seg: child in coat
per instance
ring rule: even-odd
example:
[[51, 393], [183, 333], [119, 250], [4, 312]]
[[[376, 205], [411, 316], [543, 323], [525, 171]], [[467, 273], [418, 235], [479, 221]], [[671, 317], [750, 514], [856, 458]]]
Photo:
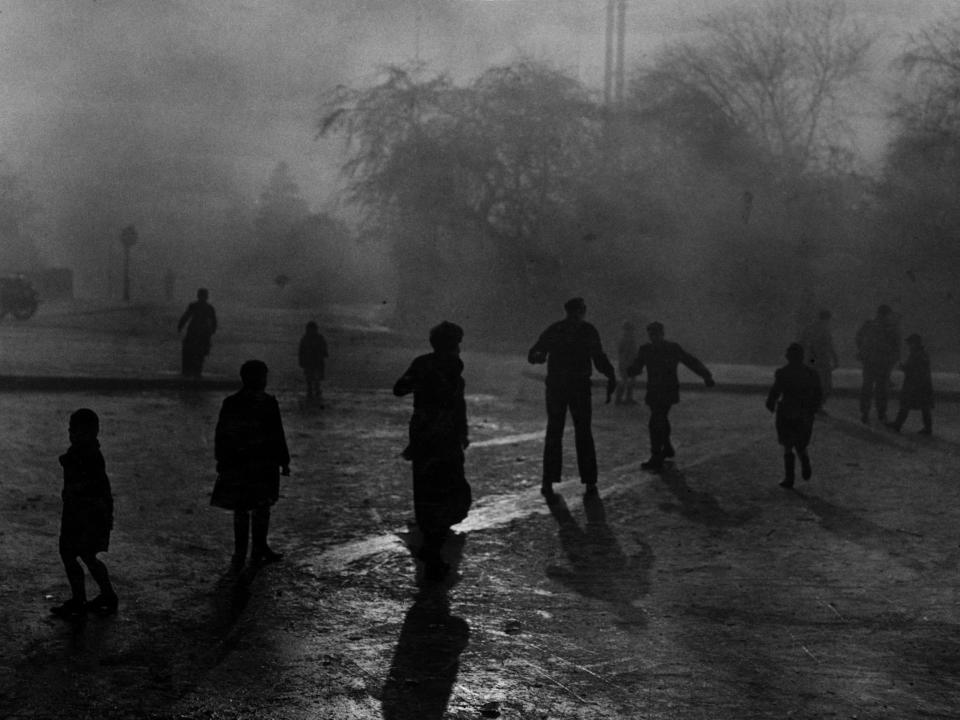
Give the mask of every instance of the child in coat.
[[795, 475], [795, 452], [801, 463], [801, 477], [807, 481], [813, 473], [807, 449], [812, 435], [814, 418], [822, 403], [822, 392], [817, 372], [804, 363], [804, 348], [794, 342], [786, 350], [787, 364], [775, 371], [775, 381], [768, 394], [766, 404], [768, 410], [776, 413], [776, 428], [778, 439], [784, 450], [784, 480], [779, 484], [785, 488], [793, 488]]
[[[62, 494], [63, 504], [59, 542], [59, 551], [71, 589], [71, 598], [51, 609], [52, 614], [68, 619], [77, 619], [89, 610], [109, 614], [117, 611], [118, 599], [112, 586], [105, 564], [97, 558], [97, 553], [107, 551], [113, 523], [113, 497], [98, 439], [99, 419], [95, 412], [84, 407], [71, 414], [69, 424], [70, 447], [59, 459], [64, 479]], [[87, 567], [99, 587], [100, 595], [88, 602], [86, 598], [84, 570], [77, 558]]]

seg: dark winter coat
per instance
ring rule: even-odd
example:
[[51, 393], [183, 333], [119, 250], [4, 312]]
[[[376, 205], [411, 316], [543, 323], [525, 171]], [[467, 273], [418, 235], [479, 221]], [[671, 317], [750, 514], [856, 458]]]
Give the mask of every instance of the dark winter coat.
[[864, 364], [891, 370], [899, 360], [901, 349], [901, 340], [899, 330], [895, 322], [873, 319], [865, 322], [859, 329], [856, 335], [855, 340], [858, 352], [858, 359]]
[[528, 353], [528, 361], [535, 365], [547, 361], [547, 385], [562, 386], [589, 382], [593, 366], [609, 379], [615, 379], [616, 375], [615, 370], [603, 350], [599, 333], [593, 325], [585, 321], [571, 318], [567, 318], [549, 326], [541, 335]]
[[901, 406], [906, 409], [931, 409], [934, 405], [931, 368], [929, 356], [923, 348], [912, 350], [906, 361], [900, 366], [904, 373], [904, 378], [900, 396]]
[[178, 322], [178, 331], [188, 326], [182, 344], [201, 356], [206, 356], [210, 349], [211, 338], [217, 329], [217, 320], [214, 307], [206, 301], [198, 300], [191, 303]]
[[280, 467], [289, 465], [290, 460], [278, 404], [275, 397], [264, 392], [244, 389], [223, 400], [215, 433], [215, 455], [218, 475], [211, 499], [211, 505], [232, 510], [249, 510], [272, 505], [278, 500]]
[[674, 342], [664, 340], [656, 344], [648, 342], [640, 347], [634, 360], [627, 369], [627, 374], [631, 377], [640, 375], [646, 367], [647, 375], [645, 402], [651, 406], [673, 405], [679, 402], [679, 383], [677, 371], [681, 363], [706, 381], [713, 376], [702, 362], [682, 349], [680, 345]]
[[795, 445], [804, 448], [810, 441], [814, 418], [822, 403], [822, 391], [818, 373], [810, 367], [801, 363], [789, 364], [776, 370], [774, 383], [767, 396], [766, 405], [769, 410], [776, 410], [776, 428], [779, 442], [784, 445]]
[[325, 360], [328, 356], [327, 344], [322, 334], [315, 332], [306, 332], [299, 343], [298, 358], [300, 368], [318, 375], [320, 380], [324, 378]]
[[402, 454], [413, 463], [414, 507], [418, 525], [426, 532], [440, 532], [466, 518], [471, 502], [471, 490], [464, 473], [464, 449], [468, 443], [468, 437], [462, 361], [455, 355], [432, 353], [417, 357], [393, 388], [394, 395], [401, 396], [414, 393], [414, 409], [409, 426], [409, 444]]
[[110, 533], [112, 529], [114, 505], [110, 483], [105, 470], [105, 462], [99, 448], [99, 443], [94, 439], [87, 442], [72, 444], [66, 452], [58, 458], [63, 470], [62, 511], [60, 537], [61, 548], [76, 556], [92, 554], [108, 550]]

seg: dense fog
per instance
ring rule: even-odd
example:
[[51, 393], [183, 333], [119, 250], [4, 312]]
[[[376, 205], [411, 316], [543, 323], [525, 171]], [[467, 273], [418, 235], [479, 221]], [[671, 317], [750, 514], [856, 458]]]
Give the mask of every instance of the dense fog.
[[[525, 331], [559, 315], [562, 299], [573, 293], [592, 298], [590, 315], [612, 341], [621, 321], [659, 319], [722, 356], [765, 354], [757, 348], [780, 345], [823, 305], [838, 311], [840, 329], [857, 324], [880, 302], [890, 302], [921, 330], [942, 333], [957, 316], [949, 289], [954, 270], [937, 261], [937, 238], [918, 240], [912, 255], [897, 255], [903, 235], [878, 238], [883, 228], [910, 227], [909, 214], [892, 219], [880, 212], [902, 183], [877, 184], [892, 165], [886, 153], [898, 127], [894, 114], [906, 78], [896, 61], [913, 40], [950, 11], [950, 2], [846, 2], [846, 17], [872, 40], [855, 81], [841, 88], [836, 135], [823, 142], [843, 163], [821, 162], [787, 179], [758, 143], [745, 144], [743, 125], [691, 141], [677, 131], [676, 113], [694, 109], [702, 119], [715, 110], [663, 92], [645, 72], [665, 68], [664, 50], [681, 42], [708, 48], [711, 34], [702, 21], [734, 7], [762, 8], [765, 2], [628, 2], [625, 34], [628, 96], [618, 121], [600, 121], [607, 3], [462, 0], [288, 0], [283, 3], [92, 0], [38, 2], [6, 0], [0, 4], [3, 105], [0, 176], [3, 272], [70, 267], [76, 297], [119, 300], [123, 259], [119, 229], [133, 224], [140, 238], [131, 251], [132, 299], [149, 303], [165, 298], [164, 278], [174, 278], [176, 303], [189, 299], [198, 285], [210, 286], [213, 295], [269, 304], [307, 305], [358, 300], [396, 303], [398, 325], [416, 326], [447, 315], [481, 331], [496, 331], [505, 315], [517, 315], [513, 328]], [[338, 99], [355, 103], [370, 88], [383, 87], [386, 67], [403, 68], [413, 88], [445, 76], [451, 98], [468, 88], [481, 111], [509, 77], [483, 74], [527, 62], [534, 84], [556, 72], [571, 101], [585, 103], [581, 137], [598, 132], [608, 153], [613, 126], [623, 171], [617, 178], [581, 158], [561, 170], [586, 179], [576, 192], [563, 182], [533, 223], [510, 235], [489, 219], [432, 217], [438, 202], [467, 203], [475, 196], [442, 197], [424, 214], [424, 156], [443, 174], [436, 145], [422, 145], [400, 182], [418, 195], [398, 210], [395, 190], [370, 192], [362, 203], [349, 202], [361, 178], [340, 172], [358, 146], [345, 144], [350, 129], [320, 125]], [[450, 108], [442, 98], [426, 128]], [[521, 267], [516, 277], [504, 280], [504, 267]], [[758, 326], [764, 330], [754, 342], [743, 340]], [[462, 187], [445, 176], [433, 185]]]

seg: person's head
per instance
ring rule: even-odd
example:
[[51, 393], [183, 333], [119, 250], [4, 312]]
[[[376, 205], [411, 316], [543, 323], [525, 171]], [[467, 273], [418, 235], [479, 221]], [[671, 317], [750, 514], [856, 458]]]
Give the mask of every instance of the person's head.
[[568, 318], [582, 319], [585, 316], [587, 307], [583, 298], [581, 297], [574, 297], [564, 303], [564, 309]]
[[96, 438], [99, 432], [99, 419], [96, 413], [92, 410], [88, 408], [81, 408], [72, 413], [69, 420], [69, 426], [68, 430], [71, 443]]
[[459, 347], [463, 337], [463, 330], [459, 325], [447, 321], [443, 321], [431, 329], [429, 335], [429, 342], [434, 351], [438, 353], [455, 354], [459, 352]]
[[240, 369], [240, 376], [244, 389], [255, 390], [263, 390], [267, 385], [268, 367], [263, 361], [253, 359], [244, 362]]
[[662, 341], [665, 336], [665, 329], [662, 323], [656, 321], [648, 324], [646, 330], [649, 338], [652, 343], [657, 343]]
[[804, 348], [798, 343], [791, 343], [786, 350], [785, 356], [789, 363], [794, 364], [802, 363], [804, 358]]
[[922, 337], [918, 334], [914, 333], [907, 337], [905, 341], [909, 348], [912, 350], [922, 349], [923, 345]]
[[306, 333], [318, 333], [318, 324], [314, 321], [309, 321], [306, 325]]
[[831, 312], [825, 309], [821, 309], [818, 316], [820, 320], [825, 322], [831, 320], [832, 316]]
[[207, 301], [209, 296], [209, 291], [205, 288], [199, 288], [197, 291], [197, 296], [198, 300], [203, 301]]

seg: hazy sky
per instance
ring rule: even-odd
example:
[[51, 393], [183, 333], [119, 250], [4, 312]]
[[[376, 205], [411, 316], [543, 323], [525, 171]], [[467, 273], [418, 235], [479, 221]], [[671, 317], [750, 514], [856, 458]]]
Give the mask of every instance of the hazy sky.
[[[45, 252], [59, 262], [57, 237], [69, 232], [96, 234], [131, 217], [152, 217], [191, 202], [195, 213], [205, 213], [207, 203], [253, 200], [278, 161], [288, 162], [314, 209], [327, 208], [337, 169], [334, 146], [314, 140], [320, 93], [336, 83], [358, 84], [370, 81], [379, 65], [418, 58], [463, 78], [492, 63], [506, 61], [521, 52], [556, 63], [595, 85], [601, 81], [605, 0], [279, 0], [0, 0], [0, 157], [32, 180], [53, 217]], [[730, 4], [722, 0], [628, 0], [627, 54], [630, 64], [648, 60], [664, 42], [695, 32], [697, 18]], [[950, 11], [955, 0], [862, 0], [850, 6], [882, 30], [875, 75], [882, 80], [889, 58], [907, 33]], [[863, 105], [864, 150], [876, 152], [881, 125], [878, 95]], [[102, 213], [99, 219], [86, 217], [90, 207]]]

